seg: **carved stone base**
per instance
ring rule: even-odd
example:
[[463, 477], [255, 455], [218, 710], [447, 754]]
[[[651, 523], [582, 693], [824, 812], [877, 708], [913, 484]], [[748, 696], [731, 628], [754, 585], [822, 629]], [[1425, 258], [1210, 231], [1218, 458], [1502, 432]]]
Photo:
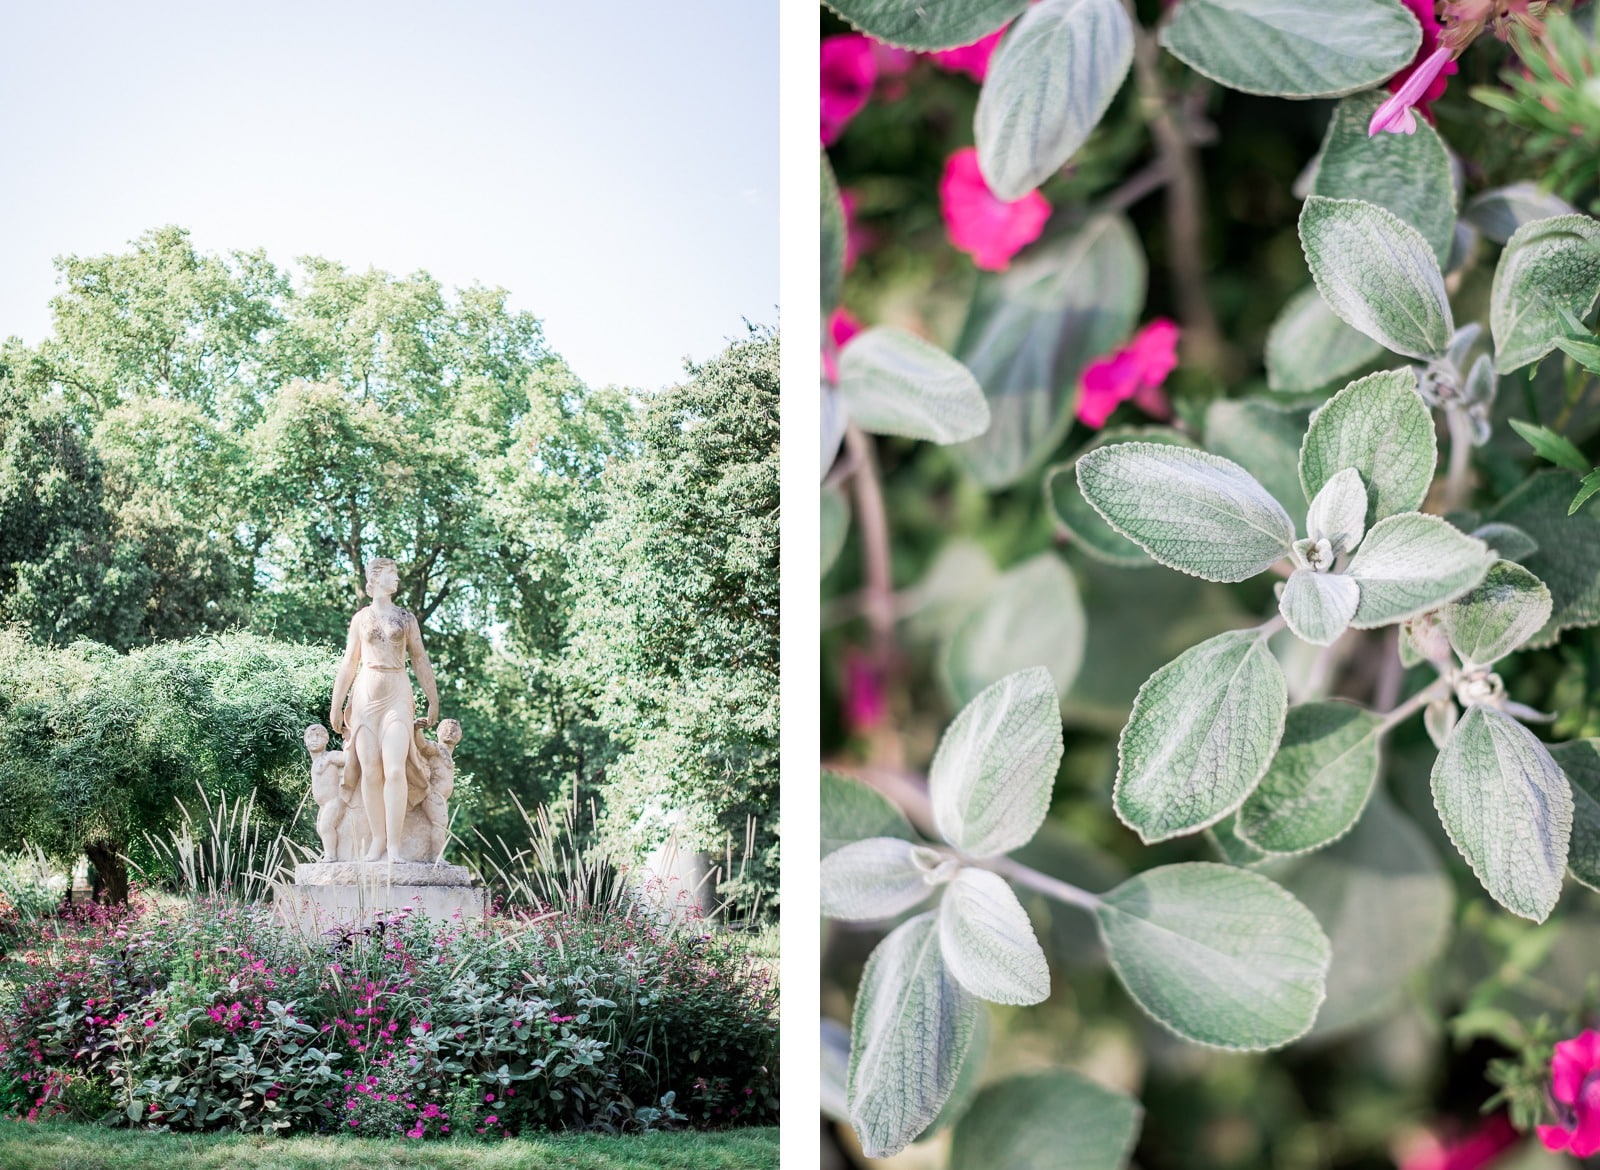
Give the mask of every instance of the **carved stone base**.
[[391, 915], [406, 906], [439, 922], [466, 921], [484, 916], [487, 910], [487, 892], [473, 883], [471, 872], [460, 866], [419, 862], [376, 863], [340, 861], [296, 865], [294, 883], [280, 888], [276, 900], [280, 918], [312, 938], [340, 928], [370, 926], [378, 915]]

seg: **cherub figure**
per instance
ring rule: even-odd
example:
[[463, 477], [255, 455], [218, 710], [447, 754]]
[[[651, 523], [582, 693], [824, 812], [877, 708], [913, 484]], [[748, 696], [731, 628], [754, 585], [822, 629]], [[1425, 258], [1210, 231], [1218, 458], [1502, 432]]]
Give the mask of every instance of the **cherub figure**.
[[453, 792], [454, 774], [453, 748], [462, 738], [462, 726], [456, 719], [446, 719], [439, 722], [436, 743], [423, 738], [421, 725], [417, 726], [414, 733], [419, 749], [428, 763], [429, 773], [428, 786], [419, 803], [429, 823], [430, 837], [428, 858], [434, 864], [440, 864], [448, 838], [447, 800]]
[[304, 732], [304, 741], [311, 757], [312, 796], [319, 806], [317, 829], [324, 848], [323, 861], [336, 861], [338, 832], [348, 804], [344, 781], [346, 752], [326, 750], [330, 733], [319, 723], [313, 723]]

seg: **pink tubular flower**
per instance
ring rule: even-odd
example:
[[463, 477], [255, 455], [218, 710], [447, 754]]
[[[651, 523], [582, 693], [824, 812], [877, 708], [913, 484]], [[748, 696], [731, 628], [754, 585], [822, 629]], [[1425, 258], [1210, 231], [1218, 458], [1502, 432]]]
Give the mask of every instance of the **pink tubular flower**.
[[958, 151], [948, 159], [940, 185], [941, 207], [949, 238], [955, 247], [970, 254], [978, 268], [994, 271], [1005, 270], [1015, 254], [1038, 237], [1051, 213], [1051, 206], [1037, 190], [1014, 202], [1001, 201], [991, 192], [979, 169], [976, 147], [968, 147]]
[[1160, 318], [1149, 323], [1124, 347], [1089, 364], [1082, 377], [1077, 417], [1088, 426], [1100, 429], [1121, 402], [1132, 400], [1146, 413], [1157, 418], [1170, 418], [1170, 407], [1160, 387], [1177, 363], [1176, 348], [1180, 328], [1170, 319]]
[[1548, 1150], [1565, 1151], [1577, 1158], [1585, 1158], [1600, 1152], [1600, 1032], [1585, 1030], [1576, 1037], [1556, 1044], [1551, 1065], [1551, 1095], [1558, 1117], [1558, 1124], [1538, 1126], [1538, 1135]]
[[1409, 74], [1394, 92], [1375, 112], [1369, 124], [1369, 138], [1380, 132], [1412, 134], [1417, 129], [1413, 108], [1433, 99], [1427, 96], [1435, 81], [1440, 79], [1447, 66], [1454, 72], [1453, 50], [1440, 44], [1419, 64], [1413, 65]]
[[837, 384], [839, 377], [837, 364], [839, 351], [855, 336], [862, 331], [862, 324], [844, 308], [837, 308], [829, 319], [828, 334], [823, 346], [822, 359], [824, 373], [829, 382]]
[[821, 143], [828, 146], [837, 140], [850, 120], [865, 107], [877, 78], [877, 66], [872, 40], [856, 33], [824, 38], [821, 43]]
[[1493, 1164], [1509, 1149], [1517, 1144], [1521, 1138], [1503, 1112], [1487, 1118], [1462, 1137], [1446, 1141], [1430, 1132], [1406, 1153], [1400, 1164], [1400, 1170], [1484, 1170]]
[[883, 722], [887, 714], [887, 704], [881, 672], [866, 655], [853, 647], [847, 647], [844, 660], [845, 678], [844, 713], [845, 721], [853, 734], [868, 734]]
[[965, 73], [980, 83], [985, 80], [989, 64], [996, 47], [1009, 26], [1009, 22], [971, 45], [931, 52], [926, 55], [939, 66], [949, 71]]

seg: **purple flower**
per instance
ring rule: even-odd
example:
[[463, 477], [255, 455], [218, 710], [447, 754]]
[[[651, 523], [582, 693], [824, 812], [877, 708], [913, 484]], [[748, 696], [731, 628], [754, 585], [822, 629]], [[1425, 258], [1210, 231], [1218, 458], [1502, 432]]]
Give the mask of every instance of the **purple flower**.
[[1416, 121], [1413, 110], [1437, 77], [1453, 59], [1454, 53], [1450, 48], [1440, 44], [1421, 64], [1417, 66], [1396, 92], [1376, 110], [1369, 124], [1369, 138], [1380, 132], [1412, 134], [1416, 129]]

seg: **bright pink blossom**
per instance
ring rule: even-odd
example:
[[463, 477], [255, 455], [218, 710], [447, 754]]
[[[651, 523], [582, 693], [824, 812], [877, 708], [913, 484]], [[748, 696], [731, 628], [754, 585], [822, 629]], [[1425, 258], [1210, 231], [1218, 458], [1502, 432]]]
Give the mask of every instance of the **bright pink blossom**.
[[1538, 1134], [1546, 1148], [1553, 1151], [1565, 1151], [1580, 1159], [1600, 1153], [1600, 1032], [1585, 1030], [1576, 1037], [1556, 1044], [1551, 1065], [1551, 1094], [1559, 1124], [1538, 1126]]
[[970, 254], [978, 268], [994, 271], [1005, 270], [1015, 254], [1038, 237], [1051, 213], [1051, 206], [1037, 190], [1014, 202], [1002, 201], [991, 192], [979, 169], [976, 147], [968, 147], [958, 151], [948, 159], [940, 185], [941, 207], [949, 238], [955, 247]]
[[871, 95], [877, 76], [877, 66], [872, 40], [856, 33], [824, 38], [821, 43], [821, 143], [828, 146], [837, 140], [850, 120], [863, 109]]
[[1002, 37], [1009, 26], [1009, 22], [977, 42], [966, 46], [931, 52], [926, 55], [939, 66], [949, 71], [965, 73], [980, 83], [985, 80], [991, 58]]
[[1177, 363], [1176, 347], [1180, 328], [1170, 319], [1160, 318], [1149, 323], [1124, 347], [1089, 364], [1081, 378], [1082, 389], [1077, 409], [1078, 419], [1090, 427], [1101, 428], [1118, 405], [1132, 399], [1145, 413], [1158, 418], [1170, 417], [1170, 405], [1160, 387]]
[[1444, 1140], [1430, 1133], [1407, 1152], [1400, 1164], [1400, 1170], [1486, 1170], [1506, 1151], [1517, 1144], [1520, 1137], [1505, 1114], [1499, 1113], [1490, 1117], [1458, 1139]]
[[837, 355], [844, 345], [862, 330], [861, 324], [846, 309], [840, 308], [835, 310], [829, 321], [829, 331], [823, 347], [822, 360], [825, 375], [831, 383], [837, 384], [839, 378], [837, 364]]
[[845, 655], [844, 718], [852, 734], [865, 734], [871, 732], [883, 722], [887, 715], [886, 697], [882, 672], [869, 658], [854, 647], [847, 647]]
[[[1379, 106], [1369, 122], [1369, 137], [1381, 132], [1412, 134], [1417, 129], [1412, 107], [1422, 108], [1426, 116], [1425, 102], [1432, 100], [1428, 95], [1436, 81], [1441, 81], [1447, 69], [1454, 71], [1453, 50], [1440, 44], [1421, 62], [1410, 67], [1410, 72], [1394, 91], [1393, 95]], [[1444, 91], [1441, 83], [1439, 93]]]

